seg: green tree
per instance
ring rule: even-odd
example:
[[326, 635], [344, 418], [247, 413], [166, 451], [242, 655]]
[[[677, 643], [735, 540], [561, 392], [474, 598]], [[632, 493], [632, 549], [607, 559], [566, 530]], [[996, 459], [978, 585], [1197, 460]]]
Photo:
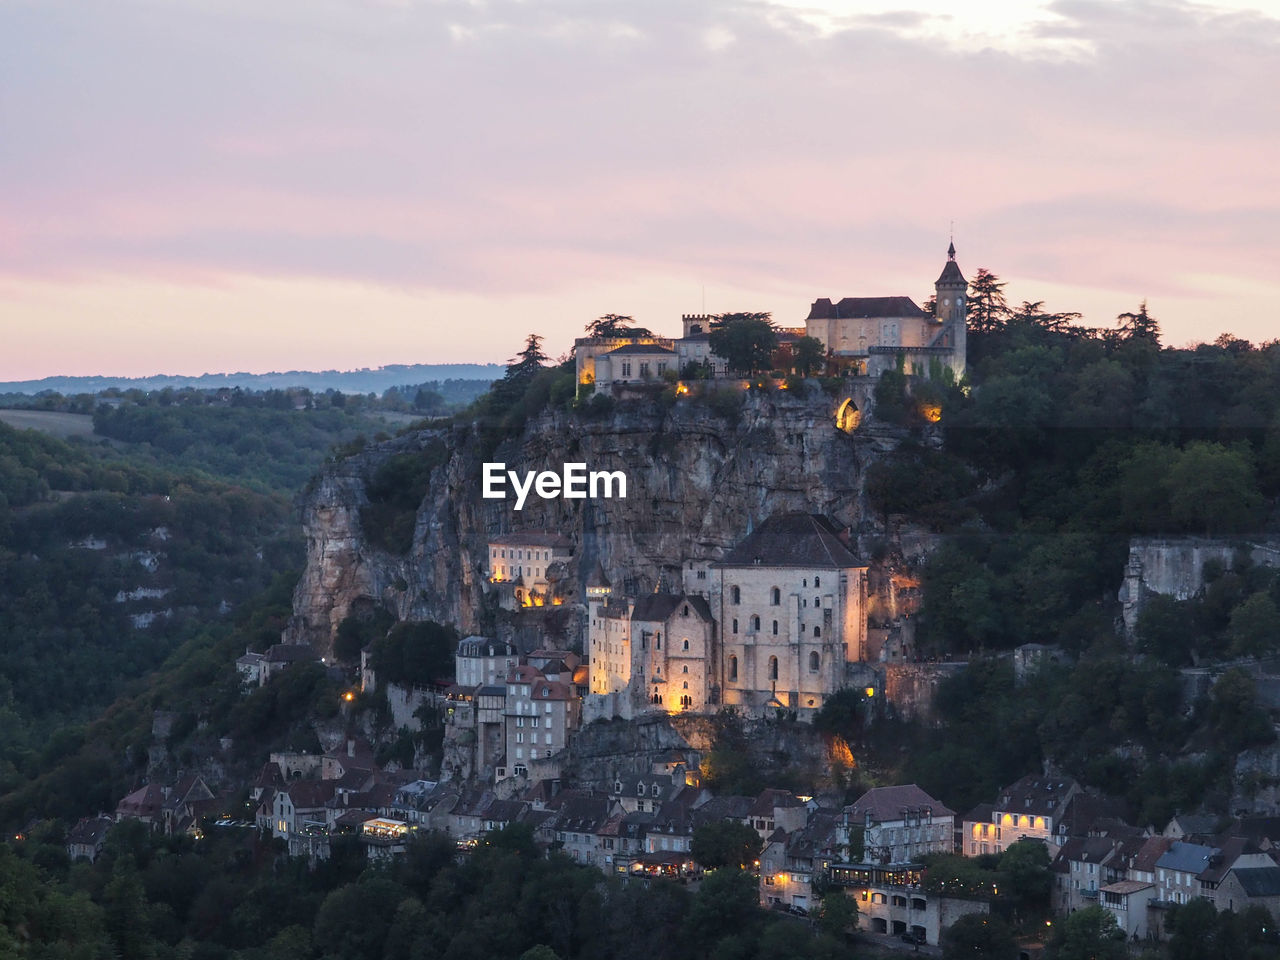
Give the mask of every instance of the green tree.
[[974, 912], [963, 916], [943, 931], [940, 942], [943, 960], [1016, 960], [1018, 949], [1010, 926], [998, 917]]
[[1230, 651], [1233, 656], [1264, 656], [1275, 651], [1280, 642], [1280, 610], [1269, 593], [1258, 591], [1233, 610], [1230, 615], [1229, 637], [1231, 642]]
[[1169, 960], [1216, 960], [1221, 957], [1240, 955], [1219, 952], [1220, 944], [1216, 943], [1218, 930], [1218, 911], [1213, 903], [1197, 896], [1185, 904], [1178, 905], [1171, 911], [1168, 921], [1168, 927], [1171, 933], [1168, 945]]
[[1125, 339], [1132, 340], [1143, 340], [1158, 345], [1160, 332], [1158, 322], [1148, 314], [1147, 302], [1143, 299], [1137, 312], [1129, 312], [1121, 313], [1117, 318], [1120, 332]]
[[966, 321], [968, 329], [976, 333], [993, 333], [1002, 330], [1006, 325], [1010, 312], [1003, 291], [1006, 284], [995, 275], [981, 266], [969, 284], [969, 297]]
[[691, 944], [705, 952], [724, 938], [736, 934], [749, 934], [760, 922], [758, 881], [753, 875], [731, 867], [724, 867], [707, 875], [691, 903], [685, 925], [686, 936]]
[[1127, 960], [1127, 951], [1124, 932], [1119, 928], [1113, 915], [1101, 906], [1093, 905], [1075, 912], [1056, 924], [1049, 945], [1047, 955], [1051, 960]]
[[1048, 910], [1052, 879], [1049, 869], [1049, 857], [1045, 844], [1032, 840], [1024, 839], [1011, 844], [1001, 855], [998, 868], [1000, 876], [1000, 888], [1019, 912], [1028, 911], [1043, 912]]
[[848, 933], [858, 930], [859, 910], [857, 901], [840, 889], [832, 889], [822, 897], [818, 921], [819, 928], [826, 935], [834, 938], [839, 941], [844, 941]]
[[749, 826], [735, 821], [723, 820], [709, 822], [695, 828], [691, 841], [690, 851], [694, 859], [704, 868], [710, 870], [726, 867], [747, 868], [757, 859], [763, 845], [757, 832]]
[[821, 340], [811, 336], [801, 336], [792, 345], [792, 362], [795, 372], [801, 376], [809, 376], [815, 371], [821, 370], [826, 361], [826, 350]]
[[633, 326], [633, 316], [608, 313], [587, 324], [586, 331], [591, 338], [607, 338], [631, 335], [647, 335], [650, 331]]
[[1174, 521], [1185, 529], [1209, 535], [1250, 530], [1256, 526], [1264, 502], [1258, 490], [1254, 467], [1246, 452], [1237, 448], [1228, 449], [1216, 443], [1197, 441], [1188, 445], [1172, 466], [1167, 481], [1170, 491], [1169, 502]]
[[767, 369], [773, 352], [777, 345], [777, 335], [769, 313], [729, 313], [713, 317], [709, 343], [711, 350], [726, 361], [730, 369], [741, 374], [753, 375], [759, 370]]

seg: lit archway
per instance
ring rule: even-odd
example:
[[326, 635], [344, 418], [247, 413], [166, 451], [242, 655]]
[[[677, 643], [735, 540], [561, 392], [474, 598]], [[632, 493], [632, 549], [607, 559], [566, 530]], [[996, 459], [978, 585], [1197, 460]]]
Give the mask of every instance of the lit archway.
[[837, 428], [847, 433], [851, 433], [857, 429], [860, 424], [862, 416], [851, 397], [845, 399], [838, 408], [836, 415], [836, 424]]

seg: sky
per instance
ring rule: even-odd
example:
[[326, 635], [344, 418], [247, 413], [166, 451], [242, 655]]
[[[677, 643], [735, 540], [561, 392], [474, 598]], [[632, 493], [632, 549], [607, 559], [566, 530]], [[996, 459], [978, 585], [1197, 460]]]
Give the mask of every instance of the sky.
[[557, 357], [591, 319], [612, 311], [673, 334], [683, 313], [769, 310], [781, 325], [800, 326], [816, 297], [930, 295], [952, 235], [966, 276], [983, 266], [1007, 281], [1010, 301], [1039, 300], [1104, 327], [1145, 299], [1172, 346], [1211, 340], [1224, 331], [1258, 342], [1280, 337], [1280, 109], [1280, 0], [1087, 0], [887, 3], [870, 0], [341, 0], [0, 0], [0, 380], [91, 374], [130, 376], [507, 360], [533, 331]]

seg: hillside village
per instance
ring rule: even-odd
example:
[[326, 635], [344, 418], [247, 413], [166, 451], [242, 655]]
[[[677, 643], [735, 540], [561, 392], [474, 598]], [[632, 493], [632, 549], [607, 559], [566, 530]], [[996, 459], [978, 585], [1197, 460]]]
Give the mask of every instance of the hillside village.
[[[541, 845], [614, 877], [642, 880], [664, 877], [695, 884], [723, 861], [699, 861], [697, 837], [732, 824], [750, 831], [746, 868], [757, 880], [760, 905], [805, 917], [835, 891], [857, 902], [857, 926], [868, 933], [932, 946], [963, 915], [986, 914], [1002, 901], [992, 872], [962, 875], [941, 855], [985, 865], [1012, 847], [1035, 847], [1048, 879], [1047, 905], [1057, 917], [1101, 906], [1132, 942], [1162, 939], [1170, 909], [1200, 897], [1224, 912], [1259, 906], [1280, 918], [1280, 821], [1264, 793], [1234, 818], [1180, 814], [1167, 824], [1126, 824], [1122, 805], [1054, 769], [1029, 771], [971, 810], [954, 811], [912, 782], [875, 786], [850, 801], [833, 781], [811, 796], [772, 786], [754, 795], [716, 794], [704, 784], [706, 751], [689, 740], [655, 745], [585, 778], [571, 761], [579, 745], [608, 731], [732, 715], [750, 723], [810, 725], [830, 703], [852, 704], [869, 725], [888, 712], [928, 714], [933, 688], [965, 664], [917, 656], [912, 637], [919, 596], [908, 581], [896, 594], [892, 618], [873, 611], [871, 580], [878, 573], [850, 527], [825, 514], [787, 510], [739, 531], [719, 558], [668, 556], [645, 590], [581, 556], [581, 543], [550, 527], [491, 535], [484, 548], [483, 603], [503, 612], [503, 630], [458, 640], [452, 676], [424, 678], [410, 686], [380, 678], [365, 648], [358, 683], [344, 695], [345, 730], [330, 729], [325, 753], [274, 752], [233, 811], [234, 787], [189, 774], [170, 785], [148, 782], [121, 799], [113, 815], [83, 820], [67, 837], [69, 855], [93, 860], [114, 823], [133, 819], [166, 836], [252, 828], [313, 864], [331, 857], [337, 843], [357, 844], [371, 863], [405, 855], [415, 836], [438, 830], [466, 857], [489, 834], [518, 824]], [[782, 334], [815, 337], [854, 384], [902, 367], [964, 375], [966, 286], [952, 248], [937, 284], [937, 306], [926, 313], [904, 296], [816, 301], [804, 326]], [[709, 351], [705, 317], [685, 316], [683, 337], [670, 341], [647, 333], [579, 339], [575, 353], [577, 384], [620, 397], [669, 371], [730, 380], [724, 360]], [[377, 749], [351, 711], [354, 700], [385, 695], [397, 729], [414, 729], [428, 716], [443, 717], [442, 761], [430, 770], [376, 759]], [[239, 657], [235, 664], [247, 692], [262, 687], [299, 664], [322, 661], [315, 647], [290, 640]], [[1135, 544], [1122, 596], [1130, 629], [1144, 598], [1197, 586], [1169, 584], [1149, 545]], [[1065, 656], [1054, 646], [1028, 641], [1009, 655], [1020, 677]], [[544, 635], [541, 616], [556, 608], [579, 611], [580, 636]], [[852, 762], [848, 743], [827, 736], [830, 756]], [[833, 419], [835, 430], [849, 429], [843, 402]]]

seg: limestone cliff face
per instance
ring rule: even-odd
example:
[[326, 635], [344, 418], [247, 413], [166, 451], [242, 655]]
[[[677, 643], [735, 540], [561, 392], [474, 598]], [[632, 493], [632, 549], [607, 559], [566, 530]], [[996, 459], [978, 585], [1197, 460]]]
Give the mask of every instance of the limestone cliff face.
[[[705, 403], [683, 400], [666, 410], [654, 401], [619, 402], [614, 415], [596, 420], [558, 410], [531, 420], [522, 434], [489, 451], [473, 426], [422, 431], [380, 444], [327, 466], [303, 505], [308, 561], [295, 595], [294, 616], [285, 637], [292, 642], [308, 642], [328, 655], [338, 623], [361, 604], [383, 605], [400, 619], [450, 621], [465, 634], [481, 628], [488, 537], [502, 532], [559, 531], [574, 541], [577, 585], [583, 584], [598, 560], [617, 588], [644, 592], [663, 582], [676, 587], [682, 559], [715, 559], [769, 514], [785, 510], [823, 511], [850, 525], [864, 538], [882, 533], [862, 502], [866, 466], [897, 443], [897, 434], [866, 420], [852, 435], [836, 428], [836, 412], [843, 399], [813, 390], [802, 397], [783, 392], [749, 393], [737, 418], [719, 416]], [[373, 547], [361, 525], [361, 508], [368, 503], [365, 480], [390, 456], [425, 449], [442, 438], [448, 444], [449, 458], [431, 473], [429, 490], [418, 508], [411, 550], [401, 557]], [[628, 478], [627, 499], [542, 500], [531, 494], [522, 511], [514, 510], [514, 501], [481, 498], [482, 463], [499, 460], [515, 471], [561, 471], [565, 462], [583, 462], [589, 470], [623, 470]]]

